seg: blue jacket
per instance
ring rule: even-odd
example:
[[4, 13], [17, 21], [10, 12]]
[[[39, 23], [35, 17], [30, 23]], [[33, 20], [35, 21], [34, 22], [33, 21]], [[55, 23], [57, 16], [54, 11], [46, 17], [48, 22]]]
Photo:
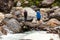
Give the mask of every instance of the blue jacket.
[[41, 19], [41, 15], [40, 11], [37, 11], [36, 14], [37, 19]]

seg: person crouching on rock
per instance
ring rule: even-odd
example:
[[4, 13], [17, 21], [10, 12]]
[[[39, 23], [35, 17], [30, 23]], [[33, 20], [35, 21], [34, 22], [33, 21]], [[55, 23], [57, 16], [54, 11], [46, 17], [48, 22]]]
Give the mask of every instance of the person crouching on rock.
[[41, 16], [41, 15], [40, 11], [38, 11], [36, 12], [37, 22], [40, 22]]
[[27, 11], [25, 9], [24, 14], [24, 21], [27, 21]]

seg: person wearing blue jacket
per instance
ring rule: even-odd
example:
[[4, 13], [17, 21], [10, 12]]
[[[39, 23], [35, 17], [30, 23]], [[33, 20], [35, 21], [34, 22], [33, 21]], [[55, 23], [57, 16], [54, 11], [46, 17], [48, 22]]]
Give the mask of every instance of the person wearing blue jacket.
[[40, 11], [37, 11], [36, 13], [37, 21], [40, 21], [41, 17], [41, 15]]

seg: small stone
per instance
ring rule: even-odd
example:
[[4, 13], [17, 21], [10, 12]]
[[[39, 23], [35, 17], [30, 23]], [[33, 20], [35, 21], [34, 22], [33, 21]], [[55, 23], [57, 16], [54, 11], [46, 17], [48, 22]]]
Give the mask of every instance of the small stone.
[[0, 24], [2, 22], [4, 18], [5, 18], [3, 13], [0, 12]]

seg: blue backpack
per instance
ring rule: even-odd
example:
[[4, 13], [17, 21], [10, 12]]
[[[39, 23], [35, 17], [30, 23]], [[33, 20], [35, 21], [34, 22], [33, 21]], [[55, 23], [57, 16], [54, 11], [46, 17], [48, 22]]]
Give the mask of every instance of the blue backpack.
[[37, 11], [36, 14], [37, 19], [41, 19], [41, 15], [40, 11]]

